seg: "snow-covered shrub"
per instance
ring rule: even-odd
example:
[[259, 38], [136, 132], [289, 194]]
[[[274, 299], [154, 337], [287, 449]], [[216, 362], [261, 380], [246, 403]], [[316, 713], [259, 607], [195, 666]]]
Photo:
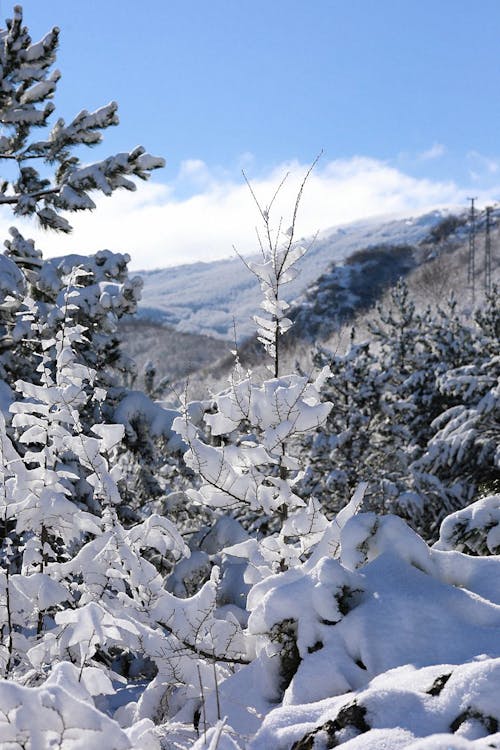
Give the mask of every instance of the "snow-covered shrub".
[[393, 750], [483, 750], [500, 747], [500, 716], [495, 698], [500, 672], [500, 659], [494, 658], [459, 665], [446, 663], [418, 668], [408, 665], [393, 669], [373, 679], [363, 690], [334, 698], [292, 708], [288, 707], [273, 711], [250, 746], [251, 750], [266, 750], [270, 747], [280, 750], [312, 750], [316, 748], [342, 747], [346, 750], [370, 750], [386, 748]]
[[[257, 653], [265, 656], [265, 662], [272, 673], [267, 681], [270, 685], [277, 684], [278, 688], [276, 696], [270, 695], [270, 699], [281, 700], [285, 691], [293, 691], [297, 683], [301, 681], [300, 665], [309, 655], [321, 650], [328, 639], [328, 629], [337, 624], [356, 604], [357, 596], [362, 590], [361, 578], [342, 567], [338, 561], [324, 557], [312, 566], [306, 564], [267, 578], [252, 588], [247, 603], [250, 614], [248, 625], [250, 634], [257, 640]], [[297, 608], [297, 601], [302, 605]]]
[[62, 663], [56, 667], [43, 685], [38, 687], [27, 687], [8, 681], [0, 680], [0, 743], [3, 748], [41, 748], [58, 747], [71, 750], [83, 747], [93, 750], [99, 750], [103, 747], [110, 747], [122, 750], [158, 750], [160, 746], [152, 731], [153, 726], [150, 720], [139, 722], [130, 728], [123, 728], [116, 722], [95, 707], [93, 697], [109, 689], [111, 683], [103, 685], [103, 679], [98, 670], [87, 669], [82, 672], [69, 663]]

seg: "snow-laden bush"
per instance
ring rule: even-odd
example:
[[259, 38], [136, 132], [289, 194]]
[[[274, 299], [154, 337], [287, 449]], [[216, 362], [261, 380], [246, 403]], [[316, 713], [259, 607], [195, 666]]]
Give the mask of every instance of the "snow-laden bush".
[[345, 694], [336, 698], [291, 708], [278, 709], [271, 713], [250, 747], [254, 750], [266, 750], [270, 747], [280, 750], [311, 750], [315, 748], [343, 747], [347, 750], [454, 750], [483, 750], [500, 747], [500, 716], [496, 699], [500, 675], [500, 658], [484, 659], [465, 664], [446, 663], [419, 668], [410, 664], [390, 670], [375, 678], [363, 689], [354, 694]]
[[84, 748], [91, 750], [100, 750], [103, 746], [126, 750], [158, 750], [159, 744], [152, 731], [153, 726], [150, 720], [139, 722], [130, 728], [123, 728], [94, 705], [93, 696], [107, 692], [110, 688], [98, 670], [87, 668], [82, 671], [67, 662], [57, 665], [43, 685], [38, 687], [28, 687], [0, 679], [0, 744], [7, 750], [24, 747], [35, 748], [60, 747], [69, 750]]
[[446, 517], [441, 526], [439, 539], [435, 546], [436, 549], [448, 550], [455, 549], [473, 555], [496, 555], [500, 553], [500, 495], [492, 495], [480, 499], [468, 506]]

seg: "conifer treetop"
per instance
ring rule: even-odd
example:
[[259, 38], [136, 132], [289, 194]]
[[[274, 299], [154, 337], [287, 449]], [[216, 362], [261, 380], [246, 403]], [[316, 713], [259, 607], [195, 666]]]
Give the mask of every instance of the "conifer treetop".
[[[14, 163], [14, 176], [0, 179], [0, 205], [9, 204], [17, 215], [36, 215], [42, 227], [68, 233], [72, 227], [62, 213], [96, 208], [89, 193], [96, 190], [110, 196], [118, 187], [135, 191], [136, 185], [132, 178], [148, 179], [152, 170], [164, 166], [164, 160], [147, 153], [141, 145], [131, 151], [117, 154], [98, 162], [83, 166], [73, 151], [78, 146], [94, 146], [102, 142], [102, 130], [118, 124], [117, 103], [112, 102], [92, 112], [83, 109], [68, 124], [60, 117], [51, 126], [49, 119], [55, 110], [53, 99], [61, 72], [51, 68], [55, 62], [60, 30], [56, 26], [38, 42], [34, 44], [25, 25], [21, 6], [14, 6], [13, 18], [6, 20], [6, 28], [0, 31], [0, 161]], [[34, 138], [34, 129], [43, 130], [39, 139]]]

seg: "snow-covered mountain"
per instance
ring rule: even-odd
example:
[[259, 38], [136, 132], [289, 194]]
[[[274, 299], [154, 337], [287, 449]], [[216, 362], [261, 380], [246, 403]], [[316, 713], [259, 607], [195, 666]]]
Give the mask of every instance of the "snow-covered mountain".
[[[178, 331], [202, 333], [220, 338], [233, 339], [235, 322], [238, 339], [245, 339], [256, 330], [252, 317], [256, 312], [259, 297], [258, 282], [237, 256], [220, 261], [190, 264], [141, 273], [144, 283], [140, 312], [143, 317], [175, 327]], [[300, 275], [288, 286], [287, 299], [296, 299], [307, 289], [334, 263], [339, 263], [357, 251], [387, 245], [414, 245], [424, 240], [449, 212], [441, 210], [435, 210], [417, 217], [370, 219], [326, 230], [318, 234], [300, 263]]]

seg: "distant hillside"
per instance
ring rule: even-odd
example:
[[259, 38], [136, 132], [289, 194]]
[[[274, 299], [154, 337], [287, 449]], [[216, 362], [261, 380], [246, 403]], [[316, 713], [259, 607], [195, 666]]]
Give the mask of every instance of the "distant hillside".
[[386, 289], [395, 284], [398, 279], [406, 275], [418, 265], [416, 247], [406, 245], [385, 245], [355, 252], [340, 265], [332, 267], [323, 273], [314, 284], [309, 287], [299, 300], [290, 317], [295, 321], [292, 330], [294, 337], [312, 341], [326, 339], [330, 334], [352, 318], [354, 314], [370, 308]]
[[[240, 341], [252, 335], [255, 328], [252, 318], [256, 311], [261, 294], [256, 280], [238, 257], [210, 263], [199, 263], [140, 273], [145, 284], [139, 311], [142, 318], [173, 326], [179, 331], [201, 333], [232, 341], [234, 337], [233, 320]], [[448, 211], [433, 211], [421, 216], [402, 219], [371, 219], [324, 231], [319, 234], [300, 263], [300, 275], [286, 288], [289, 301], [298, 298], [334, 263], [339, 263], [357, 251], [389, 245], [416, 245], [449, 215]]]
[[201, 370], [228, 354], [229, 346], [227, 342], [202, 335], [179, 332], [170, 327], [140, 319], [130, 319], [120, 324], [120, 332], [124, 349], [136, 362], [138, 375], [135, 386], [144, 388], [144, 368], [149, 361], [153, 364], [157, 373], [156, 381], [166, 377], [173, 383], [187, 378], [190, 374]]

